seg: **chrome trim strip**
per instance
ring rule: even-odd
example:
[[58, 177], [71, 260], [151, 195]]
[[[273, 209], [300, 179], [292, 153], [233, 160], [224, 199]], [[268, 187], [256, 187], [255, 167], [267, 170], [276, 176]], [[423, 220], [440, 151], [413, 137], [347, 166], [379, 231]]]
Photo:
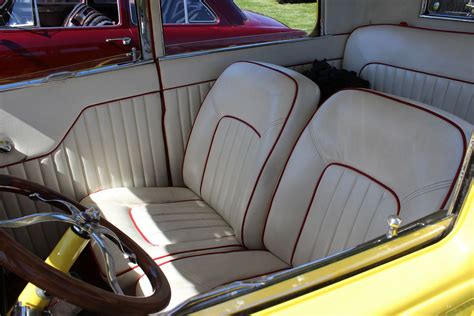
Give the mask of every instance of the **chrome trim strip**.
[[141, 46], [142, 57], [141, 59], [145, 61], [149, 60], [153, 60], [153, 54], [151, 34], [152, 34], [151, 27], [151, 22], [149, 18], [150, 9], [146, 0], [135, 0], [136, 11], [138, 16], [138, 24]]
[[398, 237], [388, 238], [384, 235], [355, 247], [343, 251], [335, 254], [291, 269], [279, 272], [260, 278], [250, 281], [238, 281], [224, 286], [215, 290], [191, 298], [167, 313], [168, 314], [188, 314], [213, 306], [263, 288], [293, 278], [346, 258], [391, 241], [418, 230], [424, 227], [437, 224], [439, 222], [455, 216], [448, 214], [446, 210], [441, 210], [403, 227], [400, 231]]
[[440, 20], [444, 20], [462, 22], [474, 23], [474, 19], [467, 19], [460, 17], [459, 18], [446, 16], [440, 15], [430, 15], [426, 14], [427, 10], [428, 2], [430, 0], [423, 0], [422, 3], [419, 16], [421, 18], [435, 19]]
[[334, 36], [349, 36], [346, 34], [342, 34], [340, 35], [330, 35], [314, 37], [308, 37], [292, 39], [283, 40], [267, 42], [258, 43], [227, 47], [218, 48], [210, 50], [197, 51], [193, 52], [179, 54], [169, 55], [164, 56], [159, 58], [159, 61], [163, 61], [181, 59], [212, 54], [217, 53], [235, 51], [252, 48], [261, 47], [271, 46], [275, 45], [291, 43], [316, 40], [327, 37]]
[[474, 168], [472, 158], [473, 160], [474, 140], [474, 131], [471, 135], [467, 150], [463, 162], [459, 176], [456, 182], [450, 205], [448, 209], [448, 214], [452, 214], [458, 211], [458, 210], [462, 205], [462, 201], [464, 197], [463, 190], [465, 186], [465, 181], [470, 182], [469, 180], [470, 176], [472, 182], [472, 174], [468, 173], [473, 171], [468, 168]]
[[[100, 73], [112, 71], [120, 70], [132, 67], [144, 65], [153, 63], [153, 60], [146, 60], [142, 61], [139, 61], [135, 63], [118, 64], [78, 71], [76, 72], [71, 72], [67, 79], [88, 76]], [[29, 87], [42, 85], [52, 81], [47, 77], [42, 77], [40, 78], [0, 85], [0, 92], [12, 91], [13, 90], [28, 88]]]
[[451, 17], [442, 16], [432, 15], [420, 14], [419, 17], [424, 18], [441, 20], [445, 20], [452, 21], [461, 22], [474, 23], [474, 20], [472, 19], [457, 18]]

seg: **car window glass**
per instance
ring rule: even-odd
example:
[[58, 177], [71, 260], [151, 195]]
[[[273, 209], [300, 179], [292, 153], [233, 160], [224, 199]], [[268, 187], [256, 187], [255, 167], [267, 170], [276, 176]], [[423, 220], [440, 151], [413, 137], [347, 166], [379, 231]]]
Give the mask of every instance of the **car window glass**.
[[318, 15], [319, 9], [318, 0], [161, 0], [165, 53], [169, 55], [243, 45], [303, 38], [307, 36], [319, 36], [320, 32], [318, 21]]
[[0, 27], [27, 27], [36, 26], [36, 13], [35, 3], [31, 0], [0, 0]]
[[162, 16], [164, 24], [182, 24], [186, 23], [185, 12], [184, 0], [161, 0]]
[[454, 19], [459, 19], [471, 21], [474, 21], [474, 0], [427, 0], [424, 4], [425, 7], [422, 15], [428, 17], [432, 17]]
[[188, 21], [191, 23], [211, 23], [216, 21], [216, 17], [214, 15], [209, 9], [202, 1], [203, 0], [186, 0], [188, 13]]
[[134, 25], [138, 25], [138, 17], [135, 2], [135, 0], [129, 0], [130, 15], [131, 23]]

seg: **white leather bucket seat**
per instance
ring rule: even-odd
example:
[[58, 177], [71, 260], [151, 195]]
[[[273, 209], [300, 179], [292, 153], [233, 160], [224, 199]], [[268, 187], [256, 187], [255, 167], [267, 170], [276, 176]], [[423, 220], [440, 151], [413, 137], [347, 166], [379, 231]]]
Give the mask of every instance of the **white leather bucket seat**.
[[[183, 167], [183, 176], [186, 187], [124, 188], [108, 189], [92, 194], [81, 202], [85, 205], [97, 205], [105, 218], [129, 235], [158, 262], [180, 257], [211, 252], [233, 251], [248, 248], [259, 249], [263, 248], [261, 237], [265, 220], [276, 185], [292, 147], [296, 143], [298, 136], [315, 111], [319, 100], [319, 89], [313, 82], [300, 74], [285, 68], [261, 63], [239, 62], [226, 69], [208, 94], [196, 118], [187, 147]], [[117, 264], [122, 284], [125, 288], [135, 283], [140, 271], [135, 271], [122, 259]], [[117, 253], [117, 261], [121, 258]]]
[[[298, 265], [339, 252], [384, 234], [388, 231], [386, 220], [388, 216], [398, 214], [404, 222], [408, 223], [445, 207], [451, 196], [455, 180], [458, 176], [466, 149], [467, 137], [472, 132], [471, 125], [452, 115], [425, 105], [385, 95], [369, 90], [348, 90], [336, 94], [324, 103], [304, 130], [294, 148], [278, 185], [262, 235], [253, 237], [264, 242], [266, 250], [238, 249], [205, 254], [194, 254], [179, 258], [171, 258], [157, 262], [167, 276], [172, 288], [172, 298], [168, 310], [188, 298], [232, 281], [250, 278]], [[139, 278], [136, 290], [138, 295], [149, 295], [151, 289], [146, 278]]]

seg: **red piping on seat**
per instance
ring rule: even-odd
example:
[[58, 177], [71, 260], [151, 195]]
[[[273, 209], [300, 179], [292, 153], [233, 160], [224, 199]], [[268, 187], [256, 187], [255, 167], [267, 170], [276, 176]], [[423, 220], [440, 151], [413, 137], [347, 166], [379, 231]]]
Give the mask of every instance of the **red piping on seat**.
[[145, 241], [152, 245], [157, 246], [158, 246], [150, 241], [141, 230], [135, 220], [132, 213], [133, 208], [130, 208], [129, 211], [129, 216], [135, 228], [139, 233]]
[[[237, 250], [233, 251], [221, 252], [209, 253], [191, 256], [178, 258], [159, 264], [159, 266], [169, 263], [173, 261], [195, 257], [202, 256], [218, 254], [223, 254], [237, 252], [242, 252], [249, 251], [246, 249], [244, 250]], [[266, 275], [271, 274], [289, 269], [290, 268], [281, 268], [283, 269], [272, 270], [274, 271], [267, 272], [244, 278], [245, 279], [238, 279], [231, 281], [225, 282], [227, 283], [231, 283], [240, 280], [247, 280], [255, 278]], [[142, 274], [137, 280], [136, 285], [137, 286], [139, 281], [146, 275]]]
[[[154, 262], [155, 261], [179, 254], [189, 253], [208, 250], [221, 249], [235, 247], [241, 247], [241, 245], [239, 244], [231, 244], [233, 245], [218, 246], [214, 247], [202, 248], [195, 249], [176, 252], [168, 254], [153, 258]], [[123, 271], [117, 273], [117, 276], [120, 276], [136, 269], [140, 266], [136, 265], [134, 266], [129, 268]], [[210, 254], [212, 253], [204, 253], [206, 254], [200, 254], [194, 256]], [[176, 259], [180, 259], [182, 257], [178, 258], [174, 258]], [[238, 251], [242, 251], [244, 250], [240, 250]], [[182, 258], [186, 258], [188, 257], [184, 257]], [[216, 252], [219, 253], [221, 252]]]
[[[454, 186], [462, 168], [462, 163], [467, 150], [467, 142], [465, 133], [459, 125], [447, 118], [442, 116], [439, 114], [428, 109], [409, 102], [408, 101], [399, 99], [373, 90], [358, 88], [344, 89], [343, 91], [362, 91], [376, 95], [419, 109], [435, 116], [454, 126], [459, 132], [461, 136], [463, 144], [463, 152], [458, 169], [454, 178], [453, 179], [451, 186], [444, 200], [441, 205], [441, 209], [444, 209], [454, 188]], [[308, 127], [318, 112], [324, 105], [326, 103], [323, 103], [314, 114], [300, 134], [297, 141], [294, 145], [288, 158], [285, 164], [283, 173], [281, 174], [277, 184], [277, 187], [273, 194], [272, 200], [270, 205], [270, 209], [267, 214], [264, 227], [262, 234], [262, 242], [267, 250], [264, 240], [267, 225], [275, 197], [288, 164], [298, 143], [307, 127]], [[398, 212], [400, 212], [400, 202], [398, 196], [392, 191], [387, 187], [397, 199], [398, 207]], [[305, 222], [307, 214], [306, 215], [298, 237], [298, 241]], [[292, 262], [297, 243], [296, 242], [291, 258], [291, 262]], [[312, 199], [314, 199], [317, 187], [315, 188]], [[318, 182], [317, 186], [324, 172], [323, 171]]]
[[267, 212], [263, 229], [261, 238], [262, 242], [263, 245], [265, 249], [268, 249], [265, 244], [264, 238], [267, 225], [269, 216], [273, 205], [275, 196], [277, 191], [279, 187], [285, 171], [294, 151], [299, 141], [306, 129], [310, 124], [312, 120], [321, 107], [320, 105], [310, 117], [308, 121], [306, 123], [304, 127], [299, 134], [297, 138], [297, 141], [294, 143], [292, 148], [283, 168], [283, 172], [280, 175], [274, 193], [273, 193], [269, 208]]
[[[191, 258], [196, 257], [209, 255], [220, 254], [224, 254], [237, 252], [241, 252], [248, 251], [247, 249], [239, 249], [241, 250], [236, 250], [224, 251], [207, 253], [203, 254], [199, 254], [188, 256], [178, 258], [174, 258], [164, 262], [163, 262], [157, 265], [159, 266], [162, 266], [171, 262], [183, 259]], [[117, 276], [122, 275], [139, 267], [137, 266], [134, 267], [122, 273], [118, 274], [117, 275]], [[155, 260], [155, 261], [160, 259], [160, 257], [156, 259], [152, 259]]]
[[[154, 246], [160, 246], [160, 245], [153, 243], [149, 240], [141, 230], [135, 220], [133, 216], [133, 212], [132, 212], [134, 208], [129, 208], [129, 216], [134, 226], [139, 233], [145, 241]], [[187, 200], [183, 200], [175, 201], [167, 203], [159, 203], [162, 204], [169, 204], [185, 202], [192, 202], [197, 201], [195, 202], [202, 201], [201, 199], [189, 199]]]
[[418, 109], [428, 113], [437, 117], [443, 120], [457, 129], [460, 134], [462, 140], [463, 146], [463, 151], [458, 168], [452, 182], [450, 189], [449, 189], [445, 198], [440, 207], [442, 209], [444, 209], [454, 188], [456, 181], [460, 174], [462, 168], [462, 164], [467, 150], [467, 145], [466, 136], [462, 128], [455, 122], [450, 119], [439, 114], [429, 109], [407, 101], [376, 91], [367, 89], [357, 88], [350, 89], [345, 89], [351, 91], [361, 91], [369, 93], [407, 105]]
[[234, 119], [243, 123], [249, 127], [257, 134], [260, 139], [262, 137], [261, 136], [257, 129], [247, 122], [237, 117], [228, 115], [225, 115], [220, 118], [214, 130], [210, 145], [208, 150], [203, 171], [201, 178], [200, 190], [200, 194], [202, 194], [202, 188], [205, 174], [207, 170], [207, 167], [209, 158], [218, 128], [221, 122], [224, 118], [229, 118]]
[[411, 71], [419, 73], [436, 77], [443, 78], [449, 80], [461, 82], [469, 84], [474, 84], [474, 82], [471, 82], [466, 80], [458, 79], [446, 76], [436, 74], [418, 70], [414, 69], [407, 68], [389, 64], [378, 62], [371, 62], [366, 64], [361, 68], [359, 72], [359, 76], [361, 76], [362, 71], [367, 67], [374, 64], [379, 65], [387, 66], [404, 70]]
[[292, 103], [287, 115], [278, 135], [261, 168], [256, 180], [252, 191], [248, 201], [242, 222], [241, 233], [241, 238], [243, 246], [245, 247], [244, 229], [249, 209], [258, 184], [261, 177], [266, 166], [284, 130], [295, 105], [298, 95], [299, 89], [298, 82], [292, 77], [286, 73], [280, 70], [255, 62], [247, 61], [247, 63], [258, 65], [277, 72], [287, 77], [294, 83], [295, 87], [294, 97], [293, 98]]
[[351, 166], [345, 164], [339, 163], [329, 163], [324, 169], [320, 175], [313, 191], [312, 196], [308, 205], [305, 216], [299, 231], [297, 238], [293, 247], [292, 256], [291, 254], [290, 264], [293, 264], [294, 257], [301, 235], [306, 224], [307, 219], [316, 196], [319, 186], [324, 175], [327, 170], [332, 166], [340, 166], [354, 171], [366, 177], [375, 182], [387, 190], [395, 197], [397, 205], [397, 215], [401, 214], [400, 213], [400, 201], [398, 197], [394, 191], [384, 184], [371, 176]]

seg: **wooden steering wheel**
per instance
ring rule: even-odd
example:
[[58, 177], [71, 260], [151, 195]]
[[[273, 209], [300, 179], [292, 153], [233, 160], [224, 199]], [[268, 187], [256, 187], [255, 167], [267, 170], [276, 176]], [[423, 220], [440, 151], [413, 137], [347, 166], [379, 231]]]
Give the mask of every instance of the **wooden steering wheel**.
[[[52, 296], [58, 297], [89, 311], [104, 314], [113, 314], [142, 315], [157, 312], [166, 307], [170, 300], [171, 292], [169, 284], [164, 274], [149, 255], [137, 245], [134, 241], [105, 219], [101, 218], [99, 224], [113, 231], [125, 247], [135, 254], [138, 265], [144, 272], [150, 281], [154, 291], [153, 295], [146, 297], [136, 297], [116, 294], [91, 285], [55, 269], [47, 264], [16, 241], [4, 230], [0, 228], [0, 264], [18, 276], [44, 290]], [[4, 191], [29, 196], [36, 193], [47, 199], [65, 201], [75, 206], [82, 213], [88, 209], [79, 203], [59, 193], [38, 184], [12, 176], [0, 175], [0, 191]], [[60, 209], [65, 213], [70, 213], [62, 203], [52, 202], [50, 204]]]

